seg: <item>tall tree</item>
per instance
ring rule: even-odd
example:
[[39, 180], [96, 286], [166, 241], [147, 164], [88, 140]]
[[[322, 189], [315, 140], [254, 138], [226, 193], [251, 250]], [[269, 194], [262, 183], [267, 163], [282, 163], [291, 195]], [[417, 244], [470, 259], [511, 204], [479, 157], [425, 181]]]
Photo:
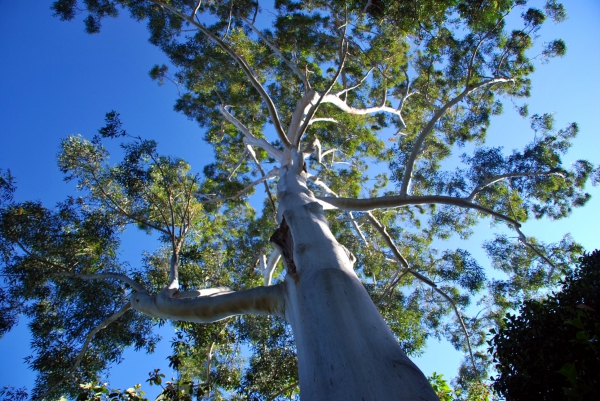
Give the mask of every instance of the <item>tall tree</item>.
[[[107, 113], [107, 124], [93, 140], [72, 136], [63, 142], [58, 165], [85, 193], [50, 210], [35, 202], [12, 202], [12, 177], [4, 176], [0, 248], [8, 284], [2, 295], [3, 330], [8, 330], [21, 312], [31, 317], [36, 355], [29, 363], [40, 372], [34, 393], [39, 398], [79, 393], [78, 382], [92, 381], [109, 362], [118, 361], [124, 346], [153, 349], [152, 323], [166, 319], [180, 322], [171, 363], [182, 375], [178, 388], [200, 397], [274, 398], [295, 393], [299, 381], [303, 399], [437, 399], [428, 382], [406, 355], [419, 352], [428, 336], [443, 334], [470, 356], [462, 371], [465, 382], [482, 380], [488, 361], [474, 347], [483, 345], [486, 329], [524, 298], [557, 281], [582, 249], [567, 236], [555, 244], [544, 244], [523, 234], [520, 226], [530, 218], [562, 218], [589, 198], [583, 189], [594, 169], [588, 161], [578, 161], [569, 171], [560, 161], [578, 131], [575, 123], [556, 131], [549, 113], [531, 117], [534, 140], [519, 152], [484, 146], [489, 117], [502, 111], [502, 100], [528, 97], [534, 57], [549, 58], [566, 53], [563, 41], [550, 41], [539, 54], [530, 54], [541, 25], [548, 16], [558, 22], [566, 17], [562, 5], [549, 0], [544, 11], [527, 7], [523, 1], [305, 2], [277, 1], [266, 13], [254, 2], [240, 0], [222, 4], [199, 1], [58, 0], [52, 9], [66, 21], [85, 11], [87, 32], [98, 33], [104, 17], [116, 16], [119, 5], [128, 8], [134, 18], [148, 21], [152, 41], [169, 56], [176, 70], [172, 75], [166, 65], [153, 67], [150, 75], [161, 83], [170, 80], [183, 90], [175, 108], [198, 121], [215, 152], [215, 162], [205, 168], [203, 177], [193, 175], [185, 161], [159, 155], [155, 143], [126, 134], [116, 112]], [[431, 245], [456, 233], [467, 239], [473, 226], [488, 215], [496, 226], [515, 231], [517, 240], [502, 234], [485, 246], [494, 266], [507, 274], [505, 280], [488, 280], [479, 262], [467, 250], [451, 249], [436, 254]], [[115, 257], [121, 231], [128, 223], [158, 234], [162, 246], [146, 259], [144, 269], [129, 269]], [[101, 138], [125, 138], [123, 162], [111, 166]], [[265, 185], [266, 200], [258, 216], [246, 201], [257, 185]], [[484, 313], [468, 318], [463, 310], [486, 290]], [[506, 18], [512, 12], [522, 12], [522, 26], [508, 32]], [[366, 169], [376, 161], [391, 168], [370, 180]], [[451, 159], [454, 150], [474, 141], [473, 151]], [[250, 363], [241, 362], [239, 344], [249, 344]], [[393, 150], [385, 149], [384, 138], [395, 141]]]

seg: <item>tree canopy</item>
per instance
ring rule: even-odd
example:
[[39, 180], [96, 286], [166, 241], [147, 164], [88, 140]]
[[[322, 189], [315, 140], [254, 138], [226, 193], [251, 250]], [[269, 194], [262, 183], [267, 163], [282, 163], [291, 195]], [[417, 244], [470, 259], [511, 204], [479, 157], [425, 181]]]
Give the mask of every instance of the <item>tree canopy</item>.
[[[505, 103], [513, 101], [525, 117], [535, 60], [565, 55], [566, 44], [558, 39], [536, 47], [540, 27], [549, 19], [558, 22], [567, 17], [562, 4], [549, 0], [544, 9], [529, 8], [525, 1], [294, 2], [277, 0], [274, 5], [239, 0], [221, 4], [199, 1], [58, 0], [53, 5], [54, 14], [67, 21], [84, 12], [86, 32], [99, 33], [103, 18], [116, 16], [121, 8], [148, 24], [151, 41], [169, 56], [172, 66], [156, 65], [149, 73], [160, 84], [171, 81], [182, 93], [174, 108], [198, 122], [214, 152], [214, 162], [195, 175], [186, 161], [161, 154], [156, 143], [126, 132], [116, 111], [106, 113], [106, 124], [94, 138], [71, 136], [62, 141], [58, 168], [83, 191], [52, 208], [37, 202], [13, 202], [14, 180], [8, 172], [0, 179], [0, 245], [3, 273], [8, 279], [0, 292], [1, 332], [9, 331], [22, 313], [31, 319], [34, 356], [28, 361], [39, 374], [33, 396], [78, 395], [80, 382], [95, 383], [100, 372], [119, 359], [125, 346], [151, 351], [157, 340], [151, 329], [169, 316], [133, 308], [130, 300], [168, 290], [175, 299], [209, 299], [198, 307], [214, 318], [222, 305], [213, 305], [219, 294], [250, 294], [260, 301], [272, 296], [270, 288], [295, 272], [274, 236], [280, 199], [272, 183], [294, 152], [302, 156], [308, 184], [325, 210], [331, 231], [354, 261], [354, 269], [406, 354], [419, 355], [427, 338], [444, 336], [468, 355], [460, 375], [465, 386], [484, 380], [491, 362], [483, 350], [487, 329], [504, 325], [503, 316], [525, 299], [551, 288], [567, 273], [583, 249], [568, 236], [548, 245], [525, 235], [528, 219], [561, 219], [588, 200], [585, 184], [598, 179], [598, 170], [585, 159], [565, 167], [561, 160], [579, 131], [576, 123], [557, 129], [552, 114], [531, 115], [532, 141], [519, 151], [486, 146], [486, 133], [492, 116], [500, 114]], [[255, 399], [297, 395], [298, 378], [295, 343], [289, 326], [279, 317], [245, 315], [206, 325], [179, 321], [170, 364], [181, 374], [172, 387], [198, 397]], [[158, 235], [158, 250], [146, 256], [144, 266], [131, 268], [117, 258], [120, 235], [129, 224]], [[434, 249], [454, 235], [469, 239], [475, 224], [489, 217], [499, 235], [483, 245], [493, 268], [503, 273], [491, 279], [480, 261], [464, 248]], [[105, 141], [122, 141], [123, 160], [111, 165]], [[262, 185], [266, 196], [258, 212], [249, 202], [249, 195]], [[512, 28], [506, 18], [520, 13], [520, 25]], [[477, 302], [483, 312], [471, 316], [466, 309]], [[174, 320], [205, 319], [186, 315]], [[227, 310], [222, 317], [243, 312]]]

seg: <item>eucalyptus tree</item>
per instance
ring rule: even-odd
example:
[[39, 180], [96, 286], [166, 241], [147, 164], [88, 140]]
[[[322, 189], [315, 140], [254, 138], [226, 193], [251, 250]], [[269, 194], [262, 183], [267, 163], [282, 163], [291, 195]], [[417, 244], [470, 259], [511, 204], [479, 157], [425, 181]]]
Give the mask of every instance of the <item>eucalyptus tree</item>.
[[[109, 362], [118, 361], [124, 346], [153, 349], [152, 323], [165, 320], [179, 322], [171, 363], [180, 373], [180, 380], [165, 387], [168, 397], [271, 398], [296, 395], [299, 382], [302, 399], [438, 399], [425, 377], [407, 356], [420, 353], [428, 336], [444, 336], [469, 355], [461, 372], [465, 385], [483, 380], [489, 361], [475, 347], [483, 345], [486, 331], [521, 300], [558, 281], [582, 248], [567, 236], [552, 244], [542, 243], [520, 231], [529, 218], [562, 218], [587, 201], [585, 182], [598, 175], [587, 160], [566, 168], [560, 160], [578, 131], [575, 123], [557, 131], [549, 113], [532, 116], [533, 141], [519, 151], [484, 146], [491, 115], [500, 114], [504, 100], [518, 102], [529, 95], [534, 61], [566, 54], [562, 40], [549, 41], [536, 55], [534, 44], [541, 26], [548, 17], [557, 22], [567, 17], [562, 4], [549, 0], [543, 10], [527, 7], [524, 1], [475, 2], [470, 0], [386, 2], [323, 1], [259, 3], [243, 0], [220, 3], [198, 0], [57, 0], [52, 9], [64, 21], [86, 12], [85, 27], [90, 34], [99, 32], [103, 18], [116, 16], [120, 6], [148, 24], [150, 40], [168, 55], [173, 66], [156, 65], [149, 74], [161, 84], [170, 81], [180, 88], [176, 109], [199, 122], [216, 160], [204, 168], [203, 176], [193, 175], [185, 161], [159, 155], [156, 143], [126, 134], [116, 112], [107, 113], [107, 124], [93, 140], [72, 136], [63, 141], [58, 166], [84, 192], [81, 198], [70, 198], [52, 211], [35, 202], [13, 203], [11, 176], [3, 178], [2, 241], [3, 265], [10, 284], [2, 295], [5, 331], [21, 312], [31, 316], [36, 356], [29, 361], [40, 374], [34, 394], [39, 397], [78, 393], [77, 382], [93, 382]], [[487, 279], [484, 269], [468, 250], [450, 248], [440, 253], [432, 248], [455, 234], [467, 239], [481, 219], [490, 219], [499, 236], [484, 245], [493, 267], [504, 272], [505, 279]], [[131, 268], [117, 260], [120, 231], [130, 223], [157, 235], [162, 247], [146, 256], [144, 268]], [[124, 160], [110, 166], [102, 137], [123, 139]], [[258, 215], [248, 203], [248, 195], [264, 185], [265, 201]], [[473, 300], [486, 304], [483, 312], [469, 318], [464, 311]], [[521, 13], [521, 26], [509, 32], [506, 21], [510, 13]], [[248, 344], [249, 361], [243, 362], [239, 344]], [[162, 385], [160, 372], [153, 372], [150, 383]], [[469, 142], [472, 152], [455, 156]]]

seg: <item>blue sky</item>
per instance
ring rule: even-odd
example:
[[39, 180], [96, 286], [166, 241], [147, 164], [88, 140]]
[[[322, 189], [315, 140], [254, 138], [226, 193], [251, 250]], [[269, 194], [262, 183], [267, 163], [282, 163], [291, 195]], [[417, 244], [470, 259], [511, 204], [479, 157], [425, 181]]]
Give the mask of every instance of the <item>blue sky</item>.
[[[178, 93], [174, 87], [167, 85], [160, 87], [148, 77], [148, 72], [153, 65], [166, 62], [165, 57], [148, 43], [145, 27], [124, 16], [104, 22], [102, 34], [90, 36], [84, 33], [82, 22], [65, 23], [51, 16], [50, 1], [30, 0], [0, 1], [0, 52], [3, 56], [0, 70], [0, 169], [10, 168], [17, 179], [17, 200], [36, 199], [49, 206], [73, 193], [73, 186], [63, 182], [55, 158], [61, 138], [77, 132], [90, 138], [104, 122], [104, 114], [113, 109], [119, 111], [128, 133], [159, 141], [159, 152], [184, 158], [198, 171], [211, 160], [210, 151], [202, 142], [202, 133], [199, 126], [171, 110]], [[567, 57], [539, 66], [533, 77], [533, 92], [529, 104], [531, 113], [554, 112], [559, 128], [574, 120], [580, 125], [580, 134], [565, 161], [567, 165], [578, 158], [600, 163], [599, 148], [600, 83], [598, 76], [600, 65], [600, 3], [594, 0], [579, 0], [568, 4], [569, 19], [563, 24], [548, 23], [540, 32], [544, 39], [564, 38], [568, 46]], [[524, 225], [524, 232], [549, 242], [559, 240], [566, 231], [589, 250], [600, 247], [598, 232], [600, 225], [600, 190], [590, 187], [593, 199], [584, 209], [576, 210], [569, 219], [552, 222], [534, 222]], [[23, 324], [0, 340], [0, 385], [31, 386], [34, 376], [21, 359], [29, 354], [27, 330]], [[145, 381], [148, 372], [157, 366], [166, 370], [165, 358], [169, 350], [170, 328], [163, 328], [165, 339], [153, 357], [126, 352], [124, 363], [116, 368], [111, 376], [111, 385], [121, 388]], [[516, 115], [507, 103], [504, 115], [494, 119], [488, 135], [490, 145], [516, 148], [530, 141], [533, 135], [526, 121]], [[452, 378], [461, 357], [446, 344], [430, 340], [428, 352], [416, 362], [428, 376], [434, 370]], [[142, 250], [151, 251], [155, 245], [151, 238], [137, 232], [128, 233], [123, 256], [133, 265], [139, 263]], [[483, 223], [474, 241], [476, 246], [490, 234]]]

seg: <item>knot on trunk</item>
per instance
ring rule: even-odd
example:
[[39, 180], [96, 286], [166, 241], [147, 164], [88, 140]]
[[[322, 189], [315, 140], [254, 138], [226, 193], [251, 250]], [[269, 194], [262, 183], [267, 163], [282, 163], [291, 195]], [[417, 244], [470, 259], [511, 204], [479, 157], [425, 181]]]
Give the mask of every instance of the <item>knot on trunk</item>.
[[270, 242], [274, 243], [279, 249], [282, 255], [287, 274], [291, 276], [297, 283], [298, 279], [298, 275], [293, 257], [294, 245], [293, 238], [289, 227], [284, 216], [279, 227], [270, 238]]

